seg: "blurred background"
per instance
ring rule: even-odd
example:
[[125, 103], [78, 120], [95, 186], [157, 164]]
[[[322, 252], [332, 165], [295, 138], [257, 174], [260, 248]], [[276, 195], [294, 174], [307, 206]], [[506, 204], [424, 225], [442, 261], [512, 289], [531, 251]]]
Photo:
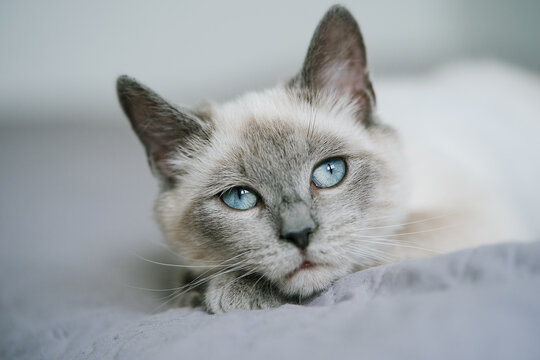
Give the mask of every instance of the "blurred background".
[[[5, 0], [0, 3], [0, 124], [96, 123], [126, 125], [115, 99], [114, 80], [119, 74], [129, 74], [165, 94], [172, 100], [185, 104], [191, 104], [207, 98], [222, 100], [247, 90], [267, 87], [294, 74], [299, 68], [314, 28], [323, 14], [334, 2], [325, 0], [256, 2], [252, 1], [104, 1], [19, 1]], [[540, 70], [540, 47], [537, 42], [540, 31], [540, 2], [536, 0], [418, 0], [406, 1], [379, 0], [375, 1], [342, 1], [351, 11], [359, 22], [366, 41], [371, 70], [376, 78], [390, 75], [420, 73], [457, 59], [496, 58], [533, 70]]]
[[[52, 350], [48, 343], [58, 335], [50, 332], [51, 324], [73, 318], [74, 309], [100, 309], [108, 304], [123, 310], [139, 306], [146, 312], [155, 299], [147, 293], [130, 293], [125, 285], [160, 288], [155, 279], [165, 279], [167, 269], [138, 259], [137, 252], [155, 260], [167, 253], [151, 215], [157, 185], [147, 168], [145, 155], [118, 104], [114, 80], [121, 74], [131, 75], [175, 103], [190, 105], [206, 99], [221, 101], [248, 91], [268, 87], [295, 74], [300, 68], [315, 26], [334, 1], [140, 1], [4, 0], [0, 2], [0, 289], [0, 356], [34, 349], [46, 359], [70, 344], [66, 343]], [[499, 184], [501, 196], [510, 197], [518, 206], [526, 223], [540, 236], [540, 150], [540, 0], [472, 0], [361, 1], [342, 1], [356, 17], [364, 35], [380, 112], [384, 119], [399, 128], [408, 143], [423, 142], [464, 166], [462, 173], [472, 177], [481, 173], [490, 185]], [[96, 315], [91, 311], [74, 328], [95, 335], [119, 314], [102, 313], [103, 324], [85, 325]]]

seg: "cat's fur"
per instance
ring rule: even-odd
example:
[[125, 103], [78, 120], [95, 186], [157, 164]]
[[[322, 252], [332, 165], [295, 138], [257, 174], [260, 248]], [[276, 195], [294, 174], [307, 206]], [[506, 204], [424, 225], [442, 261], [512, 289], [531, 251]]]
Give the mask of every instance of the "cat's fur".
[[[194, 109], [176, 107], [133, 79], [123, 76], [118, 79], [119, 100], [146, 150], [151, 169], [160, 182], [161, 190], [155, 205], [155, 217], [171, 247], [176, 250], [186, 264], [215, 266], [191, 282], [194, 286], [178, 292], [181, 304], [192, 303], [198, 291], [203, 293], [205, 305], [209, 312], [220, 313], [235, 309], [256, 309], [273, 307], [288, 302], [301, 302], [326, 288], [335, 280], [356, 270], [404, 257], [405, 251], [421, 246], [395, 234], [398, 230], [407, 235], [407, 230], [397, 226], [418, 215], [411, 214], [407, 206], [408, 183], [401, 144], [394, 130], [380, 122], [375, 113], [375, 94], [368, 74], [364, 43], [355, 20], [345, 8], [335, 5], [324, 16], [315, 32], [301, 72], [289, 82], [266, 91], [247, 94], [225, 104], [207, 104]], [[316, 188], [311, 181], [312, 170], [320, 161], [338, 156], [346, 160], [347, 174], [339, 185], [327, 189]], [[237, 186], [245, 186], [255, 190], [262, 199], [255, 208], [241, 212], [227, 207], [219, 197], [226, 191]], [[282, 238], [283, 228], [300, 230], [309, 223], [312, 228], [308, 248], [301, 249]], [[418, 239], [424, 232], [416, 228], [423, 220], [439, 214], [428, 213], [411, 222]], [[298, 269], [306, 261], [316, 265], [307, 269]]]

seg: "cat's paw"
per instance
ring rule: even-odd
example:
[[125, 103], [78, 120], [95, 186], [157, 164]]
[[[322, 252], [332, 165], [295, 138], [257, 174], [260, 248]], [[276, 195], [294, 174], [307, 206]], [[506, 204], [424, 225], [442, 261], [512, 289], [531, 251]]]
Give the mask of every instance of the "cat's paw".
[[240, 278], [241, 274], [228, 274], [212, 279], [209, 283], [205, 294], [204, 301], [207, 311], [211, 313], [218, 314], [224, 313], [238, 309], [248, 310], [267, 309], [276, 307], [285, 303], [284, 299], [277, 294], [272, 288], [263, 282], [246, 277]]
[[202, 293], [200, 291], [196, 290], [192, 290], [181, 295], [176, 299], [175, 304], [176, 307], [190, 307], [194, 308], [202, 306], [204, 302], [204, 297]]
[[204, 304], [203, 288], [195, 284], [200, 274], [197, 273], [192, 270], [180, 269], [174, 273], [172, 280], [176, 290], [177, 288], [176, 294], [170, 294], [174, 299], [170, 301], [171, 307], [200, 307]]

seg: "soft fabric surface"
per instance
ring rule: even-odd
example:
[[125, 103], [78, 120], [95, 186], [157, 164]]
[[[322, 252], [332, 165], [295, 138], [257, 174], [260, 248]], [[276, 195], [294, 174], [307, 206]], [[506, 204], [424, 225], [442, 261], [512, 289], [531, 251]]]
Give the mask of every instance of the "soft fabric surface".
[[[153, 315], [133, 311], [117, 306], [70, 307], [60, 319], [51, 319], [45, 324], [32, 324], [31, 320], [8, 317], [11, 329], [5, 358], [96, 359], [165, 359], [186, 357], [200, 359], [229, 358], [253, 358], [260, 359], [293, 358], [328, 359], [334, 357], [392, 359], [457, 359], [540, 359], [540, 300], [540, 243], [493, 246], [464, 251], [437, 258], [412, 261], [374, 268], [351, 275], [341, 280], [307, 306], [286, 305], [274, 310], [256, 311], [240, 311], [219, 316], [207, 314], [199, 310], [175, 309]], [[21, 331], [21, 325], [27, 325], [28, 329]]]
[[[165, 294], [135, 288], [168, 288], [171, 274], [168, 268], [142, 260], [139, 256], [158, 261], [172, 262], [172, 255], [161, 245], [159, 233], [151, 219], [152, 199], [157, 186], [148, 171], [140, 145], [119, 112], [110, 116], [119, 127], [57, 126], [12, 127], [0, 129], [0, 242], [0, 359], [65, 359], [274, 358], [479, 359], [540, 359], [540, 242], [496, 245], [371, 269], [345, 277], [306, 307], [288, 305], [269, 311], [237, 312], [215, 317], [196, 310], [158, 308]], [[421, 77], [376, 81], [381, 116], [401, 130], [405, 142], [423, 143], [431, 151], [437, 151], [463, 166], [465, 175], [496, 182], [501, 194], [513, 200], [534, 237], [540, 238], [540, 200], [537, 188], [540, 181], [540, 81], [536, 75], [502, 64], [490, 63], [458, 64]], [[485, 160], [480, 170], [469, 160], [472, 155]]]

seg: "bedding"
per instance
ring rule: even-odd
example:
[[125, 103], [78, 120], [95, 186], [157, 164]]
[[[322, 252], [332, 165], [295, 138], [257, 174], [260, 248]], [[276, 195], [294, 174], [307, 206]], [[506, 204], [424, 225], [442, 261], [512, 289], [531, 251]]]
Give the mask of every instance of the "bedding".
[[[475, 359], [540, 359], [540, 241], [511, 242], [372, 268], [347, 276], [305, 306], [289, 305], [266, 311], [238, 311], [216, 317], [198, 310], [163, 307], [168, 292], [160, 290], [171, 286], [172, 268], [157, 264], [174, 262], [151, 219], [151, 205], [156, 186], [145, 165], [139, 145], [119, 112], [111, 115], [119, 126], [67, 125], [43, 125], [3, 128], [0, 132], [0, 163], [3, 170], [0, 179], [0, 359], [143, 359], [274, 358]], [[490, 61], [457, 63], [421, 76], [376, 80], [381, 117], [400, 129], [405, 141], [424, 142], [460, 163], [469, 175], [496, 182], [502, 196], [512, 199], [533, 239], [540, 238], [540, 197], [537, 185], [540, 181], [540, 81], [537, 75], [508, 65]], [[471, 150], [484, 160], [482, 170], [467, 161]]]
[[414, 260], [365, 270], [341, 279], [307, 306], [287, 305], [273, 310], [255, 311], [239, 311], [219, 316], [192, 309], [172, 309], [155, 314], [131, 311], [119, 305], [79, 308], [73, 303], [64, 315], [43, 323], [42, 317], [32, 320], [3, 315], [3, 324], [10, 324], [8, 339], [4, 338], [3, 359], [164, 359], [188, 357], [194, 359], [227, 358], [255, 358], [260, 359], [293, 358], [327, 359], [335, 357], [341, 358], [412, 359], [424, 358], [435, 359], [536, 359], [540, 358], [540, 300], [540, 242], [525, 244], [506, 244], [466, 250], [435, 258]]

